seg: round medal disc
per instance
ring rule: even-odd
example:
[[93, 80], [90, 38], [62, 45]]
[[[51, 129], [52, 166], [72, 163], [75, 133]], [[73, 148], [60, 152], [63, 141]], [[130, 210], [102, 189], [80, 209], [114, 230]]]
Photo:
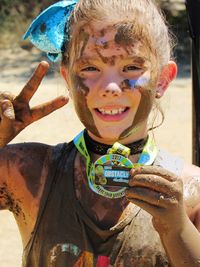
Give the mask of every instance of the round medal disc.
[[[127, 172], [129, 173], [130, 169], [133, 167], [133, 163], [127, 158], [121, 155], [117, 154], [107, 154], [102, 156], [98, 159], [96, 161], [94, 164], [94, 170], [93, 181], [90, 181], [89, 184], [92, 190], [101, 195], [108, 198], [119, 198], [124, 196], [127, 184], [127, 182], [123, 185], [125, 186], [121, 188], [116, 191], [111, 191], [106, 188], [108, 184], [107, 179], [104, 174], [105, 174], [105, 168], [109, 166], [109, 171], [108, 169], [106, 173], [111, 175], [112, 176], [118, 174], [119, 174], [124, 177], [128, 178]], [[122, 181], [122, 178], [118, 177], [113, 177], [115, 180]], [[99, 182], [99, 184], [95, 184], [95, 178], [97, 178]]]

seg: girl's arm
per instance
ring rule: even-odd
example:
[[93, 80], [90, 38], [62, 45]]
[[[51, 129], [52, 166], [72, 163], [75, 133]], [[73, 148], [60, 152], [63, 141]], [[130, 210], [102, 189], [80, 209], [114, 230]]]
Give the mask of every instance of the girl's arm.
[[24, 144], [9, 145], [4, 148], [0, 149], [0, 209], [3, 209], [11, 211], [15, 217], [20, 231], [24, 246], [28, 241], [36, 219], [40, 201], [44, 186], [47, 176], [51, 160], [52, 150], [51, 146], [39, 143], [22, 143]]
[[195, 226], [190, 220], [188, 216], [185, 216], [180, 223], [181, 225], [182, 223], [182, 229], [178, 231], [176, 231], [176, 227], [175, 227], [170, 230], [165, 232], [166, 231], [159, 230], [159, 226], [157, 229], [164, 247], [172, 266], [177, 267], [199, 267], [200, 265], [200, 234], [198, 230]]

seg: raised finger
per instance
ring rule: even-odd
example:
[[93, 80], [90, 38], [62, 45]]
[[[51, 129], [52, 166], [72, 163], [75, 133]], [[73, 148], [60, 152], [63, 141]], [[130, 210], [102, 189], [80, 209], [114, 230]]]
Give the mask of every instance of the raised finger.
[[37, 121], [38, 120], [46, 116], [52, 112], [62, 107], [69, 102], [69, 98], [62, 96], [61, 96], [55, 99], [45, 103], [41, 105], [39, 105], [31, 109], [32, 120], [31, 122]]
[[38, 66], [35, 71], [31, 78], [30, 79], [24, 87], [20, 93], [15, 99], [14, 101], [27, 102], [29, 102], [32, 97], [37, 90], [42, 80], [46, 74], [49, 68], [49, 64], [45, 61], [42, 61]]
[[161, 167], [155, 166], [141, 166], [141, 167], [134, 169], [131, 172], [131, 176], [133, 177], [137, 174], [150, 174], [160, 176], [167, 180], [172, 182], [177, 180], [178, 177], [173, 173]]
[[137, 199], [141, 201], [143, 201], [152, 205], [161, 207], [166, 208], [169, 204], [169, 203], [173, 204], [178, 202], [174, 196], [169, 196], [163, 192], [159, 192], [154, 190], [149, 190], [148, 188], [140, 187], [133, 187], [126, 190], [126, 197], [131, 200], [132, 199]]
[[164, 210], [165, 212], [165, 208], [153, 205], [146, 202], [142, 200], [134, 198], [127, 198], [128, 200], [144, 210], [149, 213], [153, 216], [157, 215], [161, 213], [161, 215]]

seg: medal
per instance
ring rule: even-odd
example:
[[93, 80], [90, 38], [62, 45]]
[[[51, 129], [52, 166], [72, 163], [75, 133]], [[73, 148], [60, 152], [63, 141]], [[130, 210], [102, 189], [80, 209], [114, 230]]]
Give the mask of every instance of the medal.
[[138, 163], [133, 163], [127, 158], [130, 154], [130, 149], [127, 147], [117, 142], [109, 149], [108, 148], [107, 154], [102, 156], [93, 163], [91, 162], [89, 153], [88, 152], [85, 143], [83, 131], [75, 137], [73, 141], [76, 147], [81, 154], [85, 157], [86, 161], [86, 170], [88, 181], [89, 186], [91, 190], [100, 195], [109, 198], [122, 198], [125, 194], [126, 186], [127, 188], [130, 176], [130, 171], [132, 168], [144, 165], [151, 165], [154, 161], [157, 154], [157, 148], [155, 144], [152, 139], [148, 138], [147, 142], [144, 147], [139, 159]]
[[130, 154], [130, 149], [118, 143], [114, 143], [113, 147], [112, 148], [108, 150], [108, 154], [101, 157], [94, 163], [95, 173], [95, 184], [101, 185], [104, 186], [117, 186], [126, 187], [128, 186], [129, 176], [130, 169], [133, 168], [133, 163], [127, 158]]

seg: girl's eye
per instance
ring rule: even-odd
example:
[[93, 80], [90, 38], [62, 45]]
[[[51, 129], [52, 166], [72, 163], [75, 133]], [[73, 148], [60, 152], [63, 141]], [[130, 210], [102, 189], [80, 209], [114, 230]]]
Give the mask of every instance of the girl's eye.
[[125, 66], [123, 69], [123, 72], [137, 71], [141, 71], [142, 69], [134, 65], [127, 65], [129, 66]]
[[92, 72], [99, 71], [96, 67], [90, 66], [87, 67], [80, 70], [86, 72]]

